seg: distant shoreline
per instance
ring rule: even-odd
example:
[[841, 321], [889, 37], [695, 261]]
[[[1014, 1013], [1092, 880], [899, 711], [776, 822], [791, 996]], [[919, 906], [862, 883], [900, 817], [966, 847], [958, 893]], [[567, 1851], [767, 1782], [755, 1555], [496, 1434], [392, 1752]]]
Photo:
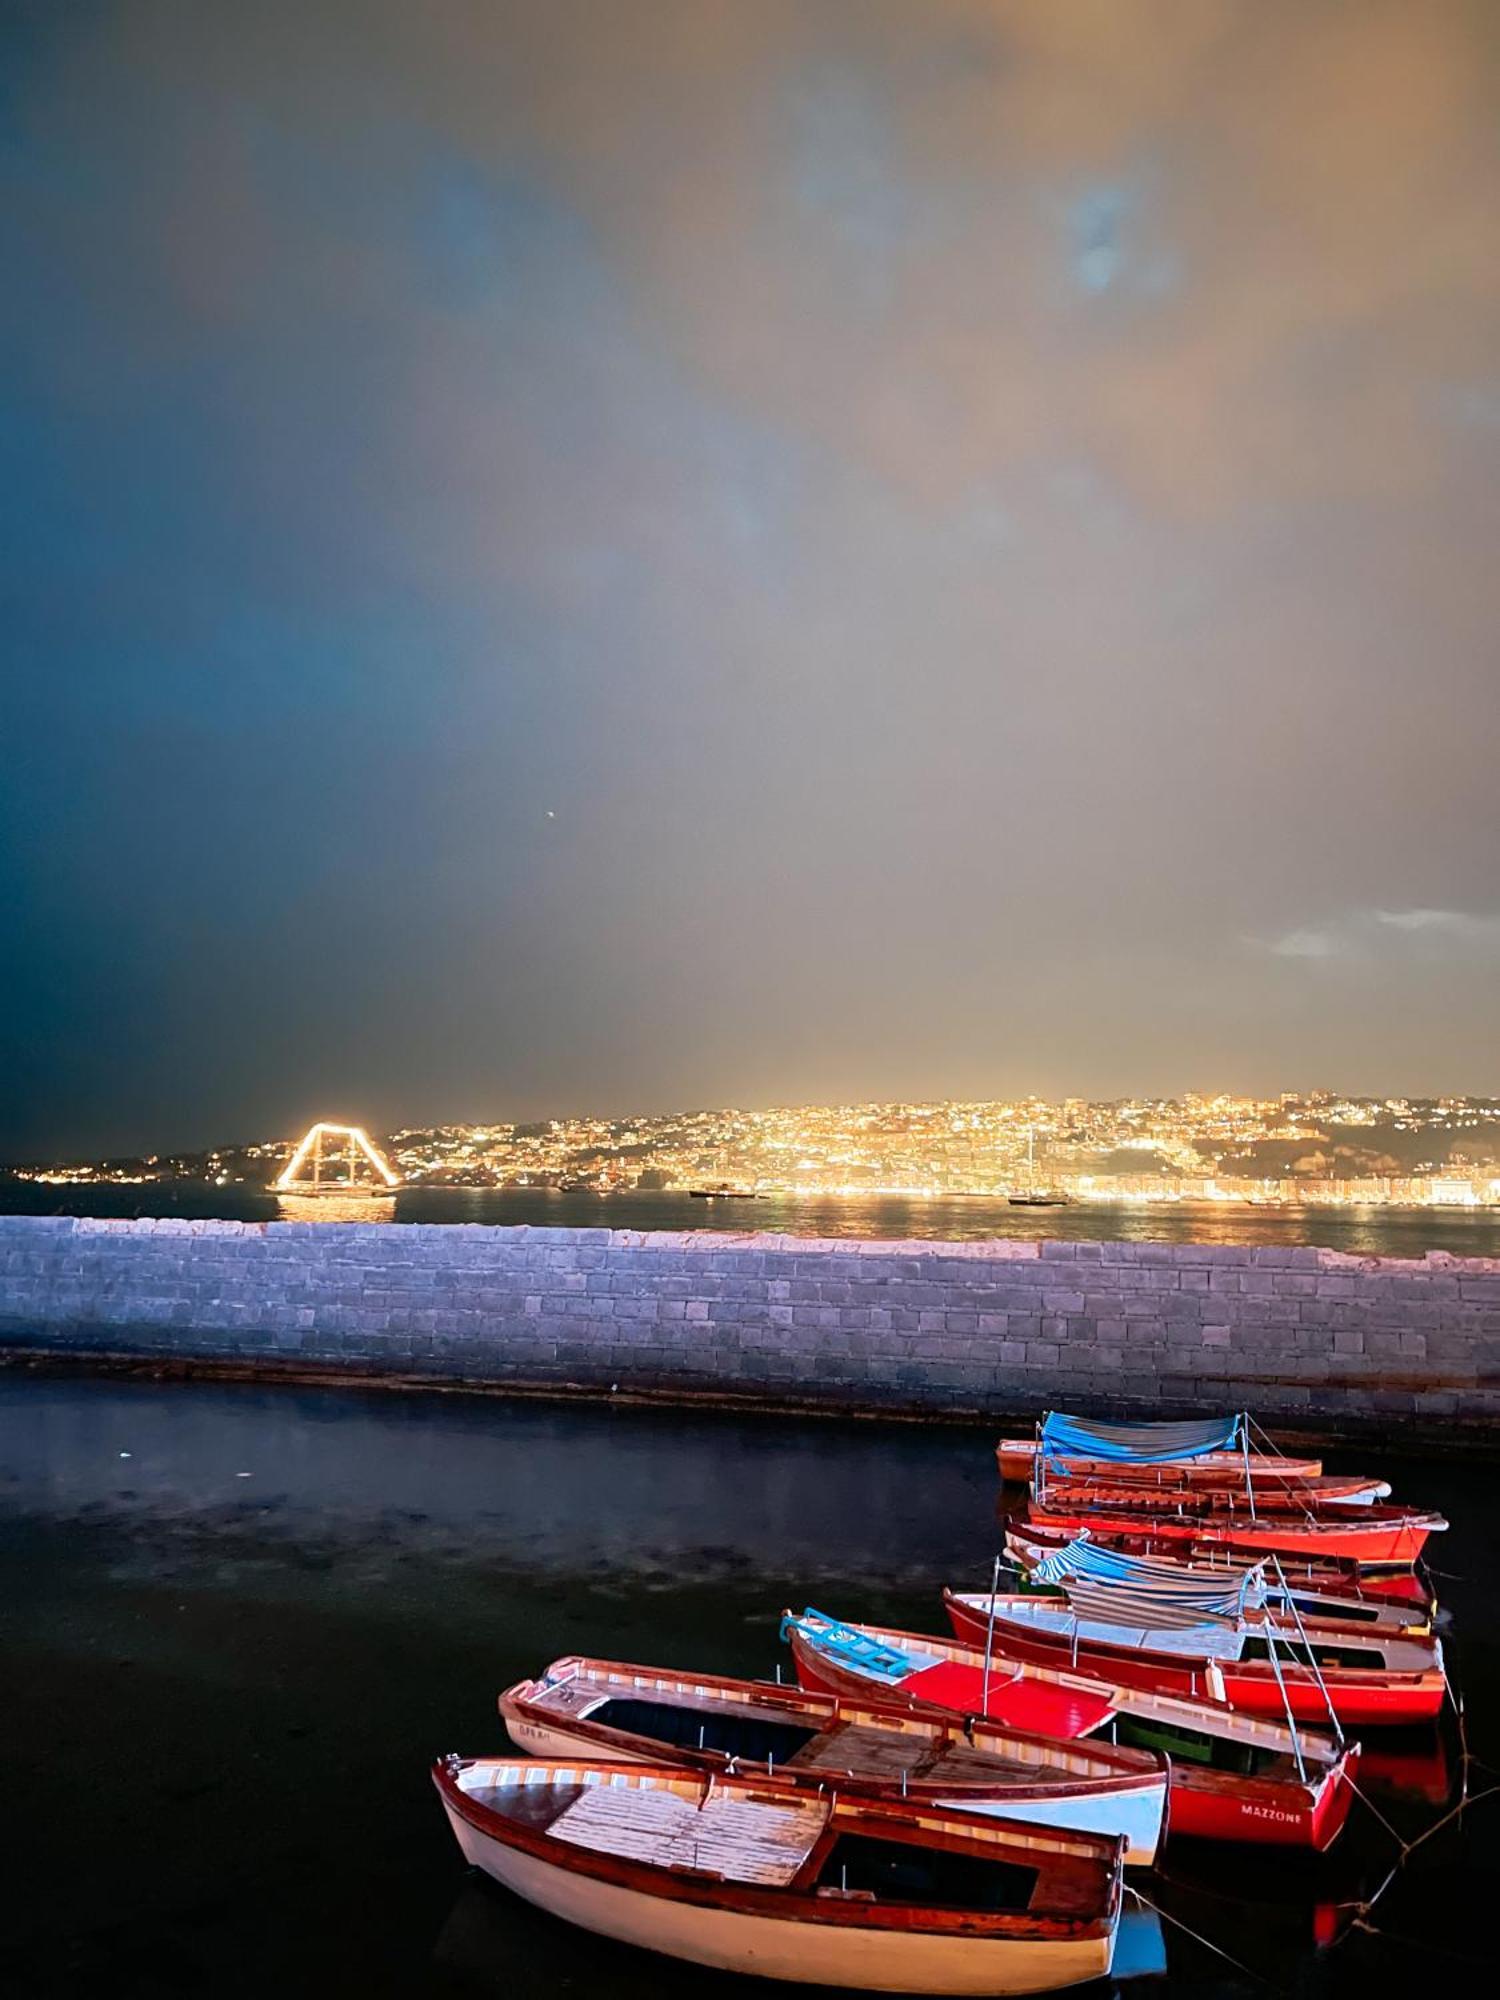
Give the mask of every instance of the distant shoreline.
[[1363, 1255], [1421, 1256], [1427, 1249], [1500, 1256], [1500, 1207], [1441, 1207], [1387, 1203], [1356, 1205], [1107, 1200], [1080, 1200], [1042, 1209], [1011, 1206], [1006, 1196], [970, 1192], [930, 1195], [769, 1193], [753, 1201], [693, 1199], [686, 1191], [443, 1187], [406, 1187], [388, 1202], [354, 1204], [345, 1215], [333, 1204], [283, 1206], [276, 1196], [256, 1190], [171, 1181], [134, 1185], [47, 1185], [0, 1180], [0, 1214], [147, 1217], [266, 1221], [289, 1217], [335, 1221], [441, 1222], [739, 1232], [747, 1228], [793, 1236], [977, 1241], [1030, 1239], [1253, 1243], [1327, 1248]]

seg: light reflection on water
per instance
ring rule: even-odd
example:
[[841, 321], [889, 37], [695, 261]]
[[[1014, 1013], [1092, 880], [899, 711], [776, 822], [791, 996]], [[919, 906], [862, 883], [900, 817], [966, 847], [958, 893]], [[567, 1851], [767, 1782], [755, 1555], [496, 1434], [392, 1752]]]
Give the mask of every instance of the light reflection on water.
[[1500, 1255], [1500, 1209], [1266, 1207], [1197, 1202], [1141, 1204], [1077, 1203], [1042, 1210], [1014, 1207], [1001, 1198], [860, 1196], [804, 1198], [780, 1195], [752, 1200], [699, 1200], [682, 1193], [634, 1191], [611, 1194], [535, 1189], [415, 1189], [402, 1191], [394, 1200], [281, 1197], [183, 1183], [156, 1187], [64, 1188], [18, 1184], [0, 1185], [0, 1208], [15, 1212], [132, 1216], [139, 1215], [217, 1216], [242, 1220], [387, 1221], [671, 1230], [764, 1231], [806, 1236], [965, 1241], [991, 1238], [1319, 1245], [1355, 1254], [1421, 1257], [1429, 1249], [1474, 1256]]
[[[8, 1618], [0, 1690], [14, 1752], [6, 1796], [26, 1837], [12, 1844], [9, 1881], [25, 1923], [12, 1937], [21, 1991], [331, 1991], [614, 1995], [754, 1991], [585, 1938], [466, 1878], [425, 1777], [434, 1753], [498, 1749], [497, 1689], [568, 1650], [769, 1675], [780, 1657], [776, 1614], [790, 1602], [934, 1630], [941, 1583], [986, 1576], [998, 1531], [990, 1436], [970, 1429], [802, 1422], [329, 1391], [0, 1378], [0, 1596]], [[1484, 1871], [1497, 1863], [1493, 1802], [1479, 1802], [1465, 1821], [1418, 1850], [1373, 1919], [1383, 1936], [1350, 1928], [1356, 1904], [1387, 1871], [1392, 1839], [1361, 1807], [1347, 1837], [1322, 1860], [1178, 1843], [1143, 1888], [1168, 1913], [1286, 1991], [1367, 1997], [1421, 1968], [1395, 1937], [1425, 1939], [1452, 1992], [1485, 1949]], [[1390, 1460], [1400, 1491], [1449, 1511], [1456, 1525], [1439, 1549], [1474, 1751], [1500, 1764], [1490, 1705], [1500, 1679], [1500, 1625], [1486, 1557], [1499, 1519], [1489, 1466]], [[1452, 1730], [1372, 1740], [1361, 1783], [1405, 1839], [1431, 1825], [1457, 1771]], [[1174, 1996], [1265, 1992], [1168, 1923], [1163, 1990]]]

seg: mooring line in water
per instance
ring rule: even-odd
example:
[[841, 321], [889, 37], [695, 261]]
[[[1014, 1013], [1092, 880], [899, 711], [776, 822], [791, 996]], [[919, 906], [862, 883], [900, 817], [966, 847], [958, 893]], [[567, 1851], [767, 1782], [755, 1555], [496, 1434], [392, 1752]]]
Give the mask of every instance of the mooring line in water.
[[1176, 1927], [1195, 1942], [1221, 1958], [1245, 1976], [1267, 1986], [1277, 1993], [1288, 1991], [1268, 1976], [1255, 1970], [1223, 1948], [1153, 1902], [1131, 1883], [1122, 1884], [1126, 1893], [1134, 1897], [1139, 1904], [1156, 1915], [1158, 1919]]
[[1400, 1849], [1404, 1847], [1403, 1838], [1391, 1821], [1374, 1803], [1352, 1778], [1346, 1776], [1345, 1781], [1354, 1797], [1360, 1801], [1390, 1835]]
[[1340, 1903], [1334, 1906], [1342, 1910], [1354, 1910], [1361, 1919], [1368, 1915], [1393, 1883], [1409, 1856], [1471, 1807], [1486, 1799], [1500, 1794], [1500, 1782], [1476, 1794], [1465, 1793], [1451, 1808], [1413, 1840], [1400, 1844], [1400, 1850], [1380, 1886], [1372, 1896], [1360, 1900]]

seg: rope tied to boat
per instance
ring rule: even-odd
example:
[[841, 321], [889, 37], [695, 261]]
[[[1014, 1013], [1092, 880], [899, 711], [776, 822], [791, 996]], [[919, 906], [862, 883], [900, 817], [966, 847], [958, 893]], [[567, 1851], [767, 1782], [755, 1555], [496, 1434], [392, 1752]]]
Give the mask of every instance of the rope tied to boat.
[[1209, 1938], [1200, 1933], [1150, 1899], [1131, 1883], [1124, 1883], [1124, 1893], [1133, 1897], [1139, 1905], [1153, 1913], [1159, 1919], [1181, 1931], [1196, 1943], [1217, 1956], [1246, 1977], [1275, 1991], [1283, 1990], [1271, 1978], [1249, 1966]]

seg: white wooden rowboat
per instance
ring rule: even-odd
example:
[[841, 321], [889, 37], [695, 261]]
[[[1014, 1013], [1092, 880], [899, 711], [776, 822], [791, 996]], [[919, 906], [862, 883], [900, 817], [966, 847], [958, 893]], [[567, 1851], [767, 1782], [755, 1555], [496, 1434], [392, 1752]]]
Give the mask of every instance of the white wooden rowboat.
[[971, 1815], [791, 1788], [725, 1775], [708, 1779], [667, 1767], [458, 1758], [440, 1760], [432, 1775], [459, 1845], [469, 1862], [542, 1909], [604, 1936], [714, 1968], [791, 1981], [913, 1994], [1004, 1995], [1049, 1991], [1105, 1975], [1110, 1969], [1120, 1913], [1122, 1843], [1085, 1835], [1046, 1832]]
[[708, 1773], [729, 1768], [805, 1786], [835, 1784], [845, 1790], [1127, 1839], [1127, 1865], [1152, 1866], [1162, 1836], [1169, 1774], [1164, 1757], [1099, 1741], [1063, 1743], [978, 1718], [968, 1724], [893, 1706], [854, 1702], [789, 1686], [571, 1656], [554, 1661], [541, 1678], [518, 1683], [499, 1697], [500, 1713], [517, 1748], [544, 1758], [680, 1764]]

